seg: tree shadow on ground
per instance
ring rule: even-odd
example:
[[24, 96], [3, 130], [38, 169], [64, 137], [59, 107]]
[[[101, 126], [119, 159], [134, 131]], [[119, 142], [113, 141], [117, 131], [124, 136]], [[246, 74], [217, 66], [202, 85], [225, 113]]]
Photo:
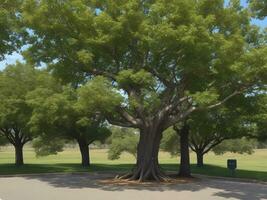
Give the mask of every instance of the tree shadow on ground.
[[[60, 163], [54, 164], [25, 164], [24, 166], [18, 167], [13, 164], [0, 164], [0, 175], [24, 174], [41, 173], [66, 172], [122, 172], [126, 172], [131, 170], [134, 164], [93, 164], [88, 168], [83, 168], [80, 164]], [[191, 170], [193, 174], [200, 174], [212, 176], [216, 176], [231, 177], [232, 175], [226, 167], [222, 167], [214, 165], [205, 165], [204, 167], [200, 168], [193, 164], [191, 166]], [[236, 170], [235, 177], [240, 178], [255, 179], [267, 182], [267, 172], [262, 171], [244, 170]], [[162, 169], [165, 171], [178, 172], [179, 166], [178, 164], [161, 164]]]
[[[267, 199], [267, 184], [249, 183], [224, 180], [219, 180], [207, 178], [199, 179], [184, 183], [164, 184], [128, 184], [124, 185], [103, 183], [103, 180], [112, 180], [116, 175], [125, 173], [125, 172], [130, 170], [133, 165], [129, 164], [119, 164], [115, 165], [105, 164], [95, 164], [88, 168], [83, 168], [76, 164], [55, 164], [51, 165], [26, 165], [18, 169], [12, 165], [0, 165], [0, 173], [2, 173], [2, 168], [8, 171], [7, 167], [9, 167], [9, 173], [13, 171], [17, 173], [27, 173], [64, 172], [87, 172], [85, 173], [66, 174], [34, 175], [25, 175], [23, 177], [29, 180], [36, 179], [42, 182], [45, 182], [54, 187], [59, 188], [68, 188], [72, 189], [85, 188], [93, 188], [106, 191], [115, 191], [136, 190], [140, 191], [144, 190], [153, 191], [175, 191], [179, 192], [184, 191], [197, 192], [206, 189], [215, 189], [212, 196], [216, 197], [233, 198], [244, 200], [254, 200]], [[230, 176], [228, 170], [222, 167], [208, 165], [203, 168], [198, 168], [194, 165], [192, 165], [192, 169], [193, 173], [205, 174], [219, 176]], [[251, 175], [265, 177], [267, 176], [267, 172], [258, 172], [243, 170], [238, 170], [236, 174], [237, 177], [241, 175], [248, 177], [253, 176]], [[161, 165], [164, 170], [174, 172], [178, 171], [178, 165], [170, 164]]]
[[210, 190], [214, 190], [212, 195], [215, 197], [233, 198], [243, 200], [256, 200], [267, 199], [267, 185], [255, 183], [251, 183], [221, 180], [206, 178], [203, 179], [185, 183], [179, 183], [169, 184], [161, 183], [125, 185], [111, 184], [106, 184], [102, 182], [102, 180], [113, 179], [115, 174], [110, 172], [111, 173], [96, 173], [74, 174], [48, 175], [30, 176], [26, 177], [28, 179], [36, 179], [42, 182], [45, 182], [54, 187], [59, 188], [81, 189], [82, 188], [92, 188], [105, 191], [124, 191], [128, 190], [149, 191], [158, 191], [162, 192], [169, 191], [183, 192], [181, 191], [200, 192], [205, 189]]

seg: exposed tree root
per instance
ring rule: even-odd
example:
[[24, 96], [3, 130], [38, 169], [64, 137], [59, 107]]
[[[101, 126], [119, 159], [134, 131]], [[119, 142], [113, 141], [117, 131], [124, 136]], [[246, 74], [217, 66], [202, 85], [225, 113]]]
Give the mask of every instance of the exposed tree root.
[[145, 182], [149, 181], [164, 182], [168, 182], [172, 181], [172, 178], [169, 177], [161, 171], [159, 167], [149, 167], [149, 168], [145, 170], [145, 169], [141, 167], [138, 167], [131, 172], [118, 177], [117, 179], [121, 180], [132, 181]]
[[120, 180], [124, 179], [128, 179], [134, 174], [130, 173], [126, 173], [128, 174], [125, 174], [121, 176], [117, 177], [117, 179], [122, 179]]
[[102, 183], [107, 184], [115, 184], [123, 186], [133, 185], [132, 186], [136, 185], [136, 186], [140, 185], [145, 186], [158, 186], [158, 184], [168, 185], [177, 184], [191, 183], [192, 182], [199, 181], [199, 179], [192, 177], [182, 177], [177, 175], [179, 174], [171, 174], [168, 176], [161, 172], [159, 174], [155, 175], [149, 179], [144, 179], [145, 176], [143, 175], [142, 177], [141, 172], [139, 173], [140, 174], [131, 172], [131, 173], [126, 174], [115, 178], [116, 179], [111, 179], [99, 181]]

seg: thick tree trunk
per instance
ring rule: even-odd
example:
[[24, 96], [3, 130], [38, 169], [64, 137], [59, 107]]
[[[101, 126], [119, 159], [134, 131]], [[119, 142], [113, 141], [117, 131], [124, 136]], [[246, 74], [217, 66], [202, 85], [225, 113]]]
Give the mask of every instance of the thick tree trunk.
[[180, 164], [179, 176], [186, 177], [191, 177], [190, 163], [189, 146], [189, 127], [188, 125], [184, 125], [181, 130], [180, 133], [180, 149], [181, 153]]
[[89, 147], [90, 146], [86, 143], [87, 142], [81, 139], [79, 139], [78, 142], [81, 155], [81, 161], [82, 159], [81, 163], [83, 167], [89, 167], [90, 165]]
[[197, 167], [203, 167], [204, 166], [203, 159], [203, 152], [199, 151], [196, 152], [197, 158]]
[[158, 157], [160, 141], [162, 137], [162, 132], [156, 129], [152, 129], [148, 130], [145, 130], [140, 132], [140, 137], [137, 152], [137, 162], [135, 167], [132, 172], [121, 177], [121, 178], [125, 178], [129, 180], [137, 180], [141, 182], [144, 181], [154, 180], [157, 181], [162, 181], [167, 180], [167, 178], [163, 173], [160, 168], [158, 160]]
[[23, 146], [22, 144], [19, 144], [14, 146], [15, 148], [15, 164], [16, 166], [20, 166], [24, 164], [23, 155]]

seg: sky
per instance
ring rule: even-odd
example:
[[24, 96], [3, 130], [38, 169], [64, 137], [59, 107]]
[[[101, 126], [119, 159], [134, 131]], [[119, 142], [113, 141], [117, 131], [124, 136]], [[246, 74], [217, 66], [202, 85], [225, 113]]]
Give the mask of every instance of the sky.
[[[19, 61], [23, 61], [23, 57], [18, 53], [15, 52], [10, 55], [7, 55], [4, 60], [0, 62], [0, 70], [4, 69], [6, 65], [10, 64], [14, 64], [17, 60]], [[263, 28], [266, 28], [267, 26], [267, 18], [263, 19], [265, 20], [260, 20], [254, 19], [253, 18], [252, 23], [257, 25]], [[246, 1], [248, 0], [241, 0], [241, 2], [242, 6], [246, 7], [247, 6], [247, 2]], [[226, 0], [226, 4], [227, 2], [229, 0]]]

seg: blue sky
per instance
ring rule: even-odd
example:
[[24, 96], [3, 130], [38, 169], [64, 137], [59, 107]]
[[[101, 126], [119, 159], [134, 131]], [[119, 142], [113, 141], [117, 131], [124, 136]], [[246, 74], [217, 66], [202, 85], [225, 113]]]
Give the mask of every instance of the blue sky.
[[[23, 59], [23, 57], [18, 53], [14, 53], [10, 55], [7, 55], [5, 59], [6, 60], [1, 61], [0, 64], [0, 70], [4, 69], [6, 65], [10, 64], [14, 64], [17, 60], [22, 61]], [[253, 18], [252, 23], [257, 25], [263, 28], [266, 28], [267, 26], [267, 18], [263, 19], [265, 20], [260, 20], [254, 19]], [[241, 0], [241, 4], [245, 7], [247, 6], [247, 2], [246, 1], [248, 0]], [[226, 4], [228, 1], [230, 0], [226, 0]]]

